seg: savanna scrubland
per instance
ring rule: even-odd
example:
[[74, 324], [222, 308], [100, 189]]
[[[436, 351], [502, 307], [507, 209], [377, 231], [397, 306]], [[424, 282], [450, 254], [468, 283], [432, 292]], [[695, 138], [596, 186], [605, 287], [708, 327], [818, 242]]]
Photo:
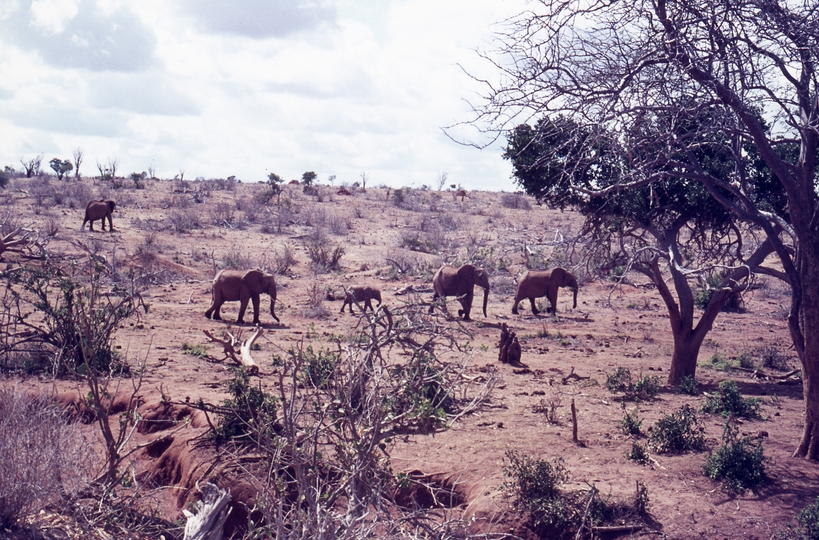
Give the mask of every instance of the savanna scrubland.
[[[525, 194], [470, 192], [462, 199], [447, 191], [346, 187], [351, 195], [338, 195], [338, 187], [285, 185], [277, 196], [268, 185], [222, 180], [82, 179], [41, 176], [12, 178], [0, 194], [3, 236], [9, 242], [26, 239], [2, 254], [2, 425], [0, 493], [7, 498], [3, 535], [18, 538], [182, 538], [186, 511], [196, 512], [208, 482], [231, 493], [225, 537], [543, 538], [565, 536], [798, 538], [809, 519], [818, 474], [812, 461], [792, 457], [802, 431], [805, 405], [786, 320], [791, 292], [779, 279], [757, 275], [731, 312], [720, 312], [700, 351], [695, 378], [678, 388], [666, 385], [673, 345], [667, 310], [653, 285], [640, 273], [594, 263], [576, 242], [583, 220], [577, 213], [538, 206]], [[235, 324], [238, 302], [225, 303], [221, 321], [206, 320], [213, 276], [222, 268], [261, 269], [276, 276], [278, 324], [270, 316], [267, 296], [261, 296], [261, 333]], [[487, 318], [481, 313], [482, 291], [476, 287], [471, 322], [459, 321], [455, 299], [429, 313], [432, 275], [445, 262], [483, 267], [491, 276]], [[571, 309], [571, 291], [560, 289], [556, 316], [532, 315], [527, 301], [512, 315], [516, 279], [527, 269], [560, 266], [573, 270], [580, 283], [577, 309]], [[349, 285], [380, 288], [384, 308], [365, 314], [338, 313]], [[80, 230], [86, 203], [93, 199], [115, 200], [114, 232]], [[519, 365], [498, 362], [498, 344], [503, 323], [516, 335], [522, 351]], [[247, 348], [257, 367], [241, 369], [239, 348], [255, 335]], [[694, 287], [705, 295], [705, 280]]]

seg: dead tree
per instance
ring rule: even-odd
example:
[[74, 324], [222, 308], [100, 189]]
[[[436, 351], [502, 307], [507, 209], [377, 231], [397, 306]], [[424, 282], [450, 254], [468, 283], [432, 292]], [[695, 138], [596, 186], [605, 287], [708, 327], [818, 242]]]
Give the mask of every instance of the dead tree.
[[194, 513], [183, 509], [183, 513], [187, 520], [184, 533], [184, 540], [218, 540], [222, 538], [224, 525], [231, 509], [228, 505], [231, 499], [231, 494], [211, 483], [207, 483], [199, 489], [203, 495], [202, 499], [194, 504]]
[[506, 323], [503, 323], [501, 327], [501, 332], [499, 346], [499, 354], [498, 358], [500, 362], [515, 365], [521, 365], [521, 348], [515, 332], [510, 331]]
[[[223, 347], [225, 356], [222, 360], [229, 358], [239, 365], [245, 366], [252, 375], [258, 374], [259, 368], [253, 359], [250, 352], [253, 344], [263, 333], [262, 327], [260, 325], [247, 340], [243, 342], [231, 333], [227, 331], [224, 339], [217, 338], [204, 329], [203, 333], [207, 336], [211, 342], [221, 344]], [[236, 346], [239, 345], [239, 352], [237, 355]]]

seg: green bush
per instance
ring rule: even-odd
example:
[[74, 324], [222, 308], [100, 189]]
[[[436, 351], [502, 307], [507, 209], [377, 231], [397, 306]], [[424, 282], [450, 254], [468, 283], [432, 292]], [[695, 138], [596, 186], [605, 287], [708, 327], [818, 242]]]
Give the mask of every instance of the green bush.
[[642, 399], [651, 399], [657, 396], [661, 386], [659, 378], [660, 377], [641, 374], [637, 381], [634, 384], [633, 391], [636, 395], [638, 397]]
[[281, 429], [276, 421], [276, 414], [277, 398], [271, 394], [266, 393], [259, 387], [250, 386], [249, 376], [244, 368], [234, 368], [234, 378], [227, 383], [228, 392], [233, 398], [225, 400], [219, 413], [221, 417], [215, 432], [216, 439], [226, 440], [230, 439], [249, 442], [262, 437], [271, 437]]
[[621, 427], [626, 434], [633, 435], [639, 435], [641, 432], [641, 428], [642, 420], [638, 419], [639, 408], [635, 407], [630, 413], [625, 410], [625, 403], [623, 403], [623, 411], [624, 415], [621, 421]]
[[819, 540], [819, 497], [817, 497], [815, 501], [801, 510], [800, 511], [797, 516], [797, 521], [802, 530], [801, 532], [804, 538], [812, 540]]
[[624, 392], [628, 398], [650, 399], [654, 398], [659, 393], [660, 387], [660, 382], [659, 377], [640, 374], [638, 379], [634, 382], [628, 368], [618, 367], [613, 374], [607, 375], [606, 386], [609, 391], [614, 392]]
[[695, 377], [692, 375], [686, 375], [681, 378], [678, 390], [682, 394], [694, 396], [699, 395], [700, 391], [699, 384]]
[[718, 394], [709, 397], [703, 406], [701, 411], [716, 414], [720, 414], [725, 417], [730, 416], [750, 418], [760, 418], [760, 412], [761, 400], [756, 398], [743, 398], [739, 391], [735, 381], [725, 380], [719, 384], [719, 389]]
[[646, 464], [649, 459], [649, 453], [647, 448], [636, 441], [633, 441], [630, 451], [627, 451], [625, 455], [627, 459], [634, 461], [640, 464]]
[[307, 346], [302, 352], [302, 374], [300, 378], [302, 383], [317, 388], [324, 388], [329, 382], [339, 362], [339, 354], [328, 350], [320, 349], [315, 353], [312, 346]]
[[665, 416], [656, 423], [649, 439], [650, 446], [658, 453], [673, 453], [691, 450], [700, 450], [705, 446], [704, 433], [704, 428], [700, 425], [699, 420], [693, 408], [686, 404], [681, 407], [678, 411]]
[[632, 383], [630, 371], [628, 368], [621, 367], [617, 367], [614, 373], [607, 376], [605, 385], [608, 390], [612, 392], [624, 392], [628, 390], [632, 387]]
[[766, 480], [764, 465], [763, 447], [761, 441], [754, 445], [747, 436], [740, 439], [737, 435], [738, 429], [729, 423], [726, 424], [723, 436], [723, 444], [707, 456], [703, 469], [705, 475], [714, 480], [719, 480], [727, 491], [740, 492], [761, 484]]
[[575, 509], [564, 497], [559, 487], [568, 480], [568, 473], [561, 459], [557, 459], [552, 463], [525, 455], [521, 455], [516, 451], [510, 450], [506, 452], [503, 474], [508, 480], [502, 486], [506, 491], [515, 495], [517, 502], [523, 505], [529, 512], [533, 526], [537, 533], [545, 537], [558, 536], [572, 525], [576, 518]]

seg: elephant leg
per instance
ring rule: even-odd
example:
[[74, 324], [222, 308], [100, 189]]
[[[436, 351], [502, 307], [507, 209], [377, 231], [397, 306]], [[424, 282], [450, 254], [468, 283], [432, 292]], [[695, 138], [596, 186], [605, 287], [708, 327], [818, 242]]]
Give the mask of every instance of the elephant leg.
[[240, 307], [238, 316], [237, 321], [238, 324], [244, 324], [243, 318], [247, 308], [249, 298], [244, 297], [240, 299]]
[[365, 312], [368, 307], [370, 310], [370, 311], [374, 312], [374, 309], [371, 302], [371, 299], [367, 298], [365, 302], [364, 310]]
[[536, 307], [535, 297], [530, 297], [529, 299], [531, 306], [531, 308], [533, 315], [538, 315], [539, 311]]
[[251, 298], [252, 303], [253, 307], [253, 324], [257, 325], [260, 324], [259, 314], [260, 308], [260, 295], [254, 294]]
[[465, 321], [471, 321], [470, 315], [473, 299], [473, 293], [468, 293], [460, 302], [463, 309], [458, 312], [459, 316], [463, 315]]
[[114, 230], [113, 228], [112, 217], [110, 213], [108, 216], [109, 227], [109, 231], [113, 231]]
[[94, 231], [93, 226], [94, 221], [92, 218], [89, 222], [89, 229], [92, 233]]
[[518, 307], [520, 300], [518, 297], [515, 297], [514, 303], [512, 309], [512, 314], [518, 315], [516, 314], [520, 313], [518, 311]]
[[221, 320], [221, 313], [220, 315], [221, 307], [223, 302], [217, 300], [210, 309], [206, 312], [206, 316], [210, 318], [209, 313], [212, 313], [212, 320]]

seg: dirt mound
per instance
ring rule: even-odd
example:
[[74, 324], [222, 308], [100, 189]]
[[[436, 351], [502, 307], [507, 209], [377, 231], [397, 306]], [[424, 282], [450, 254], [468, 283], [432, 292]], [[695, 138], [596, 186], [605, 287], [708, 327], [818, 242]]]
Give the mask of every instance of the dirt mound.
[[406, 473], [400, 485], [395, 488], [394, 501], [400, 506], [411, 509], [416, 508], [430, 509], [435, 508], [454, 508], [465, 503], [465, 495], [460, 492], [451, 475], [439, 474], [426, 474], [419, 470], [414, 470]]
[[203, 427], [198, 423], [199, 417], [194, 410], [186, 406], [177, 405], [164, 401], [163, 402], [146, 405], [139, 410], [142, 420], [138, 427], [138, 432], [142, 434], [151, 434], [170, 429], [186, 419], [194, 428]]

